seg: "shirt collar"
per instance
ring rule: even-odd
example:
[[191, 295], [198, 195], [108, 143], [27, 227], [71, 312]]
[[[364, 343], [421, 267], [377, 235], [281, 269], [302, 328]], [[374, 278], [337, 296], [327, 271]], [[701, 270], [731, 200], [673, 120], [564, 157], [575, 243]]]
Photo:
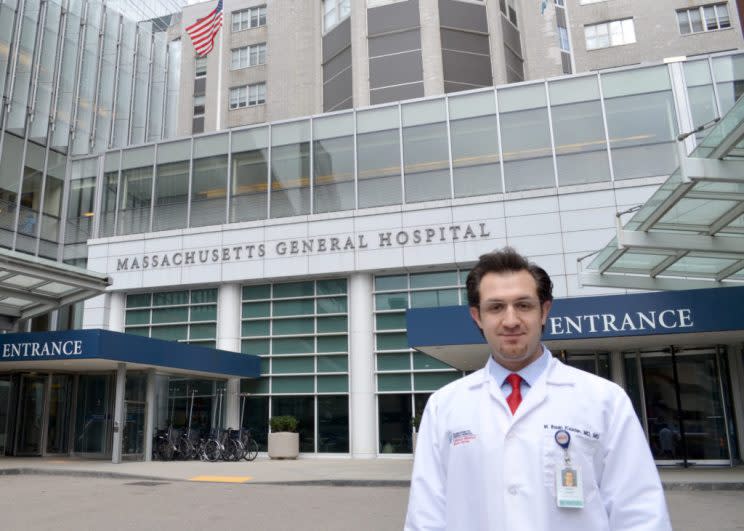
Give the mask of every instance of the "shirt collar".
[[[552, 355], [548, 349], [541, 345], [543, 349], [542, 355], [521, 370], [517, 372], [527, 385], [532, 386], [547, 368]], [[489, 356], [488, 365], [489, 372], [499, 386], [502, 386], [508, 375], [513, 372], [502, 366], [493, 359], [493, 356]]]

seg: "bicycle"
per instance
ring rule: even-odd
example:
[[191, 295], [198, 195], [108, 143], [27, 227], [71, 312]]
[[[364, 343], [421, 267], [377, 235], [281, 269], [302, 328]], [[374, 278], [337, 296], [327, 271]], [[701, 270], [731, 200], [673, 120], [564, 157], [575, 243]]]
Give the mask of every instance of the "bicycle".
[[157, 430], [156, 434], [153, 439], [153, 459], [158, 460], [172, 460], [178, 449], [177, 448], [173, 441], [173, 431], [172, 426], [168, 426], [168, 428], [166, 429]]
[[255, 460], [258, 454], [259, 448], [257, 441], [253, 438], [250, 429], [246, 429], [240, 428], [240, 439], [244, 448], [244, 452], [242, 458], [247, 461], [251, 461]]

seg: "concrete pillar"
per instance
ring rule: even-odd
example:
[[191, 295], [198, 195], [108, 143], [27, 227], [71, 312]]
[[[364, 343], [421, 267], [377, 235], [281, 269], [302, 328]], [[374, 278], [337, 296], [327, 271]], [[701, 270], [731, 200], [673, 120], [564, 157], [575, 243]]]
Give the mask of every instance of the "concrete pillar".
[[[219, 287], [217, 321], [217, 348], [223, 350], [234, 352], [240, 352], [241, 296], [241, 289], [239, 284], [224, 284]], [[227, 382], [225, 398], [225, 416], [223, 427], [239, 428], [240, 418], [240, 378], [229, 378]]]
[[351, 455], [355, 458], [374, 458], [377, 454], [376, 434], [374, 356], [374, 333], [373, 276], [365, 273], [355, 273], [350, 277], [349, 300], [350, 332], [349, 351], [350, 413]]
[[145, 461], [151, 461], [152, 457], [152, 441], [154, 433], [154, 428], [156, 408], [156, 373], [153, 369], [147, 371], [146, 394], [146, 413], [145, 439], [144, 444], [145, 450]]
[[125, 405], [124, 399], [125, 397], [126, 371], [126, 363], [118, 363], [116, 375], [115, 400], [113, 423], [113, 436], [112, 459], [112, 463], [120, 463], [122, 459], [122, 438], [124, 426], [125, 412], [124, 413]]
[[122, 292], [114, 292], [107, 294], [109, 305], [108, 312], [109, 316], [107, 329], [116, 332], [124, 332], [125, 326], [125, 294]]
[[420, 23], [423, 73], [424, 91], [426, 96], [440, 95], [444, 93], [444, 81], [442, 51], [440, 31], [439, 6], [438, 2], [428, 2], [424, 1], [419, 3], [420, 15]]

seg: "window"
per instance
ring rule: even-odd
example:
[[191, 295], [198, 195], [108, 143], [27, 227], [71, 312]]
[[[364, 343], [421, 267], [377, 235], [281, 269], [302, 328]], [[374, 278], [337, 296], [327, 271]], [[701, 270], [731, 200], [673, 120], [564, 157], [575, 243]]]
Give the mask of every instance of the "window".
[[633, 18], [626, 19], [585, 26], [586, 50], [592, 50], [634, 43], [636, 42]]
[[563, 0], [554, 0], [555, 5], [565, 7], [565, 1]]
[[230, 91], [230, 109], [234, 109], [261, 104], [265, 103], [266, 91], [266, 83], [259, 83], [256, 84], [233, 88]]
[[726, 3], [721, 3], [680, 10], [677, 11], [677, 15], [680, 33], [685, 34], [712, 31], [721, 29], [730, 28], [731, 24]]
[[201, 57], [195, 57], [195, 77], [202, 77], [206, 76], [207, 70], [207, 56]]
[[562, 51], [570, 52], [570, 48], [568, 32], [566, 28], [562, 26], [558, 26], [559, 37], [559, 41], [560, 47]]
[[608, 1], [606, 0], [580, 0], [579, 4], [580, 3], [582, 5], [598, 3]]
[[232, 31], [235, 32], [266, 25], [266, 5], [238, 11], [232, 12]]
[[349, 17], [350, 13], [350, 0], [322, 0], [323, 7], [324, 31], [327, 32]]
[[231, 69], [233, 70], [258, 65], [265, 64], [266, 60], [266, 43], [259, 43], [259, 44], [238, 48], [232, 50]]
[[205, 99], [204, 94], [199, 96], [194, 96], [193, 101], [193, 111], [192, 132], [193, 134], [204, 132]]
[[517, 26], [517, 17], [515, 4], [515, 0], [500, 0], [500, 9], [503, 15], [508, 18], [511, 23]]

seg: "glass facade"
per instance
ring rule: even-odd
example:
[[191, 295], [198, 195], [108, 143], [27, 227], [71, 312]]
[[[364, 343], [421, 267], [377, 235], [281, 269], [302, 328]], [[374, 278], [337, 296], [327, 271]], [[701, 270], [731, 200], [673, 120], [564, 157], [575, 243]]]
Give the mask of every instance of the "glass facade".
[[376, 276], [374, 282], [375, 340], [376, 382], [378, 414], [378, 440], [380, 453], [410, 453], [412, 449], [411, 418], [422, 413], [429, 395], [442, 386], [461, 377], [463, 373], [436, 359], [408, 348], [405, 317], [405, 310], [409, 308], [437, 307], [467, 304], [464, 282], [468, 271], [448, 271]]
[[243, 380], [241, 391], [246, 397], [243, 418], [244, 425], [255, 431], [260, 446], [265, 449], [265, 434], [268, 430], [268, 417], [280, 415], [293, 415], [299, 419], [300, 447], [301, 452], [349, 453], [349, 389], [347, 280], [343, 278], [290, 283], [244, 286], [242, 292], [242, 315], [241, 348], [243, 353], [261, 356], [262, 378], [257, 380]]
[[205, 347], [216, 348], [217, 294], [217, 289], [196, 289], [191, 290], [158, 292], [128, 295], [126, 299], [125, 332], [160, 339], [198, 344]]

